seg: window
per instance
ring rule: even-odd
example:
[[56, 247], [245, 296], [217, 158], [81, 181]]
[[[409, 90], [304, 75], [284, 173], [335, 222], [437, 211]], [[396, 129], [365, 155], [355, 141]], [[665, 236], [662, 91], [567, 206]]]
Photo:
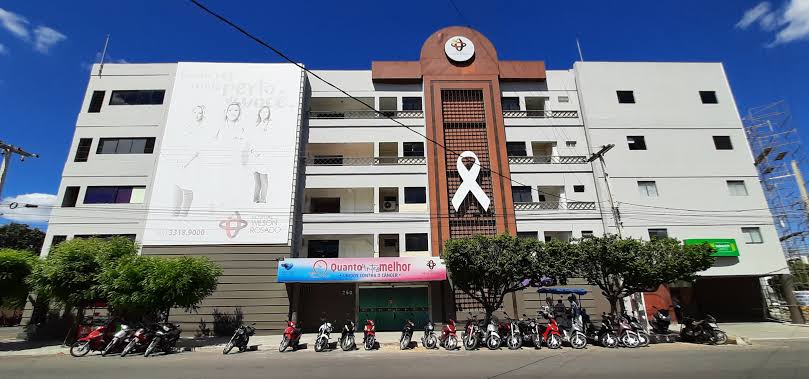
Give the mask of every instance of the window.
[[576, 141], [566, 141], [566, 147], [571, 148], [576, 147], [577, 143]]
[[307, 257], [312, 258], [337, 258], [339, 254], [339, 240], [309, 240], [308, 242]]
[[526, 116], [531, 117], [539, 117], [541, 118], [546, 116], [545, 112], [546, 108], [546, 104], [549, 99], [548, 97], [525, 97]]
[[730, 137], [728, 136], [713, 136], [713, 139], [716, 150], [732, 150], [733, 148]]
[[573, 186], [574, 192], [584, 192], [585, 190], [585, 186], [583, 185], [575, 185]]
[[502, 97], [501, 100], [502, 110], [505, 111], [516, 111], [520, 110], [520, 106], [519, 97]]
[[590, 238], [594, 237], [593, 231], [589, 230], [585, 230], [581, 231], [581, 238], [584, 239]]
[[76, 186], [68, 186], [65, 190], [62, 203], [62, 207], [75, 207], [77, 202], [80, 187]]
[[715, 91], [699, 91], [699, 93], [701, 100], [703, 104], [717, 104], [718, 102], [717, 96]]
[[616, 91], [618, 102], [622, 104], [634, 104], [635, 102], [634, 93], [633, 91], [623, 90], [618, 90], [620, 91]]
[[428, 251], [428, 237], [427, 233], [417, 233], [413, 234], [405, 234], [405, 251]]
[[524, 239], [538, 239], [538, 232], [534, 231], [525, 232], [519, 232], [518, 230], [517, 234], [517, 238]]
[[512, 186], [512, 190], [513, 200], [514, 203], [521, 203], [532, 202], [531, 187], [527, 186]]
[[109, 239], [117, 237], [121, 237], [126, 238], [132, 241], [135, 241], [137, 235], [133, 234], [85, 234], [81, 235], [74, 235], [74, 239], [87, 239], [91, 238], [102, 239]]
[[311, 198], [310, 213], [340, 213], [340, 198], [339, 197], [335, 198]]
[[92, 138], [81, 138], [78, 144], [75, 157], [73, 162], [87, 162], [92, 143]]
[[100, 139], [96, 154], [150, 154], [154, 152], [155, 138], [153, 137], [146, 138], [104, 138]]
[[408, 157], [425, 157], [424, 146], [424, 142], [403, 142], [403, 156]]
[[66, 241], [67, 237], [66, 235], [54, 235], [52, 238], [51, 247], [55, 247], [56, 246], [62, 242]]
[[744, 180], [727, 180], [727, 184], [730, 196], [748, 196], [748, 194]]
[[526, 146], [526, 142], [507, 142], [507, 156], [516, 156], [523, 157], [527, 156]]
[[97, 113], [101, 110], [103, 103], [105, 95], [105, 91], [94, 91], [91, 98], [90, 104], [88, 109], [88, 113]]
[[384, 111], [393, 111], [397, 110], [397, 98], [395, 97], [380, 97], [379, 100], [379, 110]]
[[658, 192], [655, 181], [638, 181], [638, 186], [641, 197], [658, 197]]
[[422, 97], [402, 97], [402, 110], [407, 111], [422, 111]]
[[645, 137], [643, 136], [627, 136], [627, 138], [628, 146], [629, 150], [646, 150], [647, 148], [645, 142]]
[[426, 204], [426, 187], [405, 187], [404, 190], [405, 195], [404, 202], [408, 204]]
[[650, 240], [659, 239], [663, 239], [668, 238], [668, 236], [667, 229], [663, 228], [659, 228], [661, 229], [648, 229], [648, 232]]
[[165, 90], [119, 90], [117, 91], [112, 91], [109, 105], [154, 105], [163, 104], [165, 92]]
[[763, 243], [762, 234], [761, 236], [760, 228], [756, 227], [744, 227], [746, 228], [741, 228], [742, 232], [746, 237], [746, 244], [759, 244]]
[[569, 101], [569, 97], [567, 96], [559, 96], [558, 98], [558, 102], [561, 103], [568, 103]]
[[142, 203], [145, 193], [145, 186], [90, 186], [86, 189], [84, 201], [85, 204], [110, 204], [133, 203]]

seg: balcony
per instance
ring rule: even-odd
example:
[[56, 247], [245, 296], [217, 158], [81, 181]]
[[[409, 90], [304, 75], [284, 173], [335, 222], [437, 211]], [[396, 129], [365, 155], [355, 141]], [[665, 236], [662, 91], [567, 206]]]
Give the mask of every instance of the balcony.
[[503, 110], [503, 118], [544, 118], [563, 119], [578, 118], [578, 111], [572, 110]]
[[306, 165], [321, 166], [373, 166], [396, 165], [422, 165], [426, 164], [426, 157], [353, 157], [331, 156], [319, 156], [317, 157], [309, 157], [305, 158]]
[[582, 164], [587, 163], [586, 157], [582, 156], [553, 156], [543, 155], [541, 156], [509, 156], [508, 159], [510, 164]]
[[515, 202], [514, 207], [515, 211], [541, 211], [562, 210], [589, 211], [596, 210], [596, 206], [595, 202], [585, 202], [569, 201], [567, 202]]
[[409, 110], [403, 111], [379, 111], [379, 112], [371, 110], [322, 110], [320, 111], [310, 111], [308, 116], [312, 119], [376, 119], [399, 118], [424, 118], [424, 111], [413, 111]]

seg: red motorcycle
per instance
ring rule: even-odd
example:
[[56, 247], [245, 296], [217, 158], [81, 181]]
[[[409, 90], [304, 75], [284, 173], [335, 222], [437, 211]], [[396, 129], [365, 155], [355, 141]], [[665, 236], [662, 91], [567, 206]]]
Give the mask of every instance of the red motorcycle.
[[297, 350], [299, 342], [302, 332], [295, 321], [288, 321], [283, 336], [282, 340], [279, 346], [279, 352], [284, 352], [287, 348], [291, 346], [293, 350]]
[[544, 328], [542, 335], [542, 339], [549, 348], [554, 349], [559, 349], [562, 345], [562, 339], [560, 331], [556, 320], [554, 316], [551, 316], [549, 312], [544, 312], [544, 316], [548, 319], [548, 324]]
[[455, 350], [458, 346], [458, 341], [456, 331], [456, 324], [455, 320], [451, 319], [446, 323], [445, 323], [442, 329], [442, 334], [439, 340], [439, 344], [447, 350]]
[[70, 348], [70, 354], [74, 357], [82, 357], [86, 355], [91, 351], [103, 351], [108, 342], [107, 337], [107, 326], [99, 326], [77, 340]]
[[364, 334], [364, 346], [365, 350], [372, 350], [375, 346], [376, 343], [375, 338], [375, 325], [374, 320], [367, 320], [363, 330]]

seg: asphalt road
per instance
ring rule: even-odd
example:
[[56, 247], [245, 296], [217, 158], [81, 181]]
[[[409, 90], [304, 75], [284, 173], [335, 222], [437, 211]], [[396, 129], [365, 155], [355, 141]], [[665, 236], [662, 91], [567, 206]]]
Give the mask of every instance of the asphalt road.
[[519, 351], [427, 351], [423, 350], [399, 351], [390, 346], [378, 351], [333, 351], [321, 353], [305, 350], [281, 354], [269, 349], [222, 356], [221, 351], [212, 349], [145, 358], [141, 356], [128, 357], [89, 355], [83, 358], [73, 358], [68, 355], [0, 357], [0, 378], [110, 378], [114, 379], [199, 378], [241, 379], [246, 378], [393, 378], [543, 378], [669, 378], [686, 379], [709, 378], [809, 378], [809, 341], [799, 341], [762, 342], [751, 346], [702, 346], [682, 344], [659, 345], [638, 349], [605, 349], [596, 347], [580, 350], [523, 349]]

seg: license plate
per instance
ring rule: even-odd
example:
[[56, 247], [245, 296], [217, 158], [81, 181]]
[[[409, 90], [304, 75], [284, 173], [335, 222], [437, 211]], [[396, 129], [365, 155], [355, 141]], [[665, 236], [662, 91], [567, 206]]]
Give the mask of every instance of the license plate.
[[718, 329], [718, 325], [715, 323], [709, 323], [709, 326], [716, 329], [717, 327]]

